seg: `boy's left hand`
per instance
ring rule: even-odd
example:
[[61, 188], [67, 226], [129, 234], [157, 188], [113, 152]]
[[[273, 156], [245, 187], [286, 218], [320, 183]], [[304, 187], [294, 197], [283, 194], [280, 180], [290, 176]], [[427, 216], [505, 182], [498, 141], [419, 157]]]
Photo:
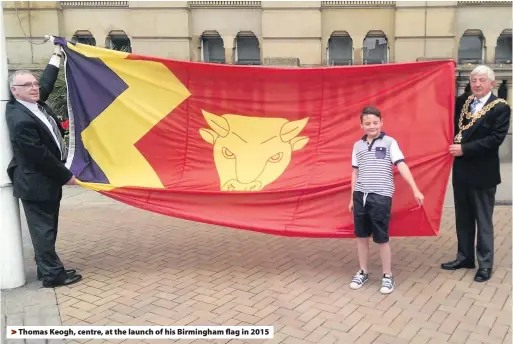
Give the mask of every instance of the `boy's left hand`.
[[414, 190], [414, 196], [417, 201], [418, 201], [419, 205], [423, 205], [424, 197], [424, 195], [418, 190]]

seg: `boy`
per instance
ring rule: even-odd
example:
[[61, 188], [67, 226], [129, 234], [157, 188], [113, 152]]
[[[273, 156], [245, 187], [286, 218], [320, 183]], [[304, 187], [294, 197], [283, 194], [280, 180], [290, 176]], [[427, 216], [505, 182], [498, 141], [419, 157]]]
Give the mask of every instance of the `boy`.
[[384, 294], [390, 294], [394, 289], [395, 284], [391, 269], [391, 253], [389, 242], [388, 230], [394, 186], [392, 164], [396, 165], [401, 175], [411, 187], [415, 198], [421, 205], [424, 197], [418, 189], [396, 141], [381, 131], [383, 123], [380, 112], [377, 108], [369, 106], [363, 109], [360, 116], [361, 126], [365, 134], [362, 138], [354, 144], [352, 156], [352, 165], [353, 169], [351, 183], [351, 189], [352, 197], [349, 204], [349, 209], [354, 213], [354, 222], [360, 268], [350, 284], [350, 288], [359, 290], [368, 279], [368, 261], [369, 239], [371, 233], [375, 243], [379, 244], [383, 273], [382, 282], [380, 292]]

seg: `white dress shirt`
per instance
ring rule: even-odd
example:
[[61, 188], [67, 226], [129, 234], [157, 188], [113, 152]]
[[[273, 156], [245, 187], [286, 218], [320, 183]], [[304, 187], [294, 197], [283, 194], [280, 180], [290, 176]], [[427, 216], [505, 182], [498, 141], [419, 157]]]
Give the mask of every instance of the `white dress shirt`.
[[484, 106], [488, 100], [492, 93], [491, 91], [483, 97], [481, 98], [479, 98], [479, 102], [478, 103], [474, 105], [474, 111], [471, 113], [475, 113], [481, 110]]
[[40, 120], [47, 126], [54, 139], [58, 146], [60, 150], [62, 150], [61, 145], [53, 131], [52, 127], [47, 117], [39, 110], [38, 105], [37, 103], [32, 103], [17, 99], [17, 101], [26, 107]]

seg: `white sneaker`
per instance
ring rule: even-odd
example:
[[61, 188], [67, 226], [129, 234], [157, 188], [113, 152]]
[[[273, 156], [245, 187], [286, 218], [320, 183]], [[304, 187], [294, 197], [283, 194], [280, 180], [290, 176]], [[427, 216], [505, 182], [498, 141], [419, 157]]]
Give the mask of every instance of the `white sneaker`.
[[350, 288], [355, 290], [360, 288], [362, 287], [364, 283], [368, 281], [369, 277], [368, 272], [366, 275], [363, 270], [359, 270], [355, 276], [353, 278], [351, 283], [350, 284]]
[[394, 280], [392, 276], [388, 274], [384, 274], [382, 280], [380, 291], [383, 294], [390, 294], [394, 289], [395, 284]]

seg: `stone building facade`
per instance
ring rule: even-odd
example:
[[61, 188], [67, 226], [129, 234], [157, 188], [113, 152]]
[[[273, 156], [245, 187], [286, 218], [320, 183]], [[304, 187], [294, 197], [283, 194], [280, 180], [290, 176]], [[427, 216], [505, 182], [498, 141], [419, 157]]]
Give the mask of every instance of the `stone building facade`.
[[[378, 64], [436, 59], [453, 59], [457, 61], [457, 93], [461, 95], [468, 81], [469, 74], [475, 64], [488, 64], [496, 71], [498, 88], [493, 92], [503, 95], [512, 105], [512, 1], [48, 1], [40, 2], [18, 1], [3, 1], [6, 30], [8, 63], [10, 69], [24, 68], [39, 69], [45, 64], [52, 49], [49, 44], [40, 44], [45, 34], [53, 34], [84, 43], [173, 59], [219, 63], [262, 65], [294, 65], [300, 67], [338, 65]], [[511, 131], [501, 150], [501, 155], [511, 161]]]

